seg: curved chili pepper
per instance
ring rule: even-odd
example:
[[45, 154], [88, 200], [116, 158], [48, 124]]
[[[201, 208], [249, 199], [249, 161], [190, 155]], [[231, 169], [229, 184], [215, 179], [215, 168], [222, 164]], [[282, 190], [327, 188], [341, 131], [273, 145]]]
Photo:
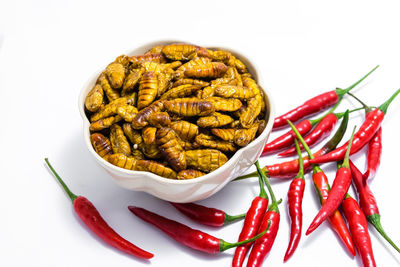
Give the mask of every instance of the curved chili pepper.
[[244, 218], [247, 214], [234, 215], [236, 216], [229, 215], [222, 210], [208, 207], [193, 203], [176, 203], [170, 202], [175, 208], [183, 214], [195, 221], [204, 225], [216, 227], [221, 227], [228, 224]]
[[[241, 232], [239, 236], [238, 241], [242, 241], [250, 238], [256, 235], [258, 232], [259, 227], [262, 221], [264, 215], [268, 207], [268, 197], [264, 188], [263, 182], [261, 174], [259, 174], [259, 178], [260, 194], [253, 200], [245, 218], [244, 224]], [[232, 263], [232, 266], [242, 266], [248, 251], [252, 244], [248, 243], [248, 244], [237, 247], [235, 251]], [[259, 167], [259, 163], [260, 162], [256, 161], [255, 165]]]
[[[359, 129], [355, 135], [351, 145], [352, 148], [350, 153], [351, 155], [357, 152], [365, 146], [372, 138], [381, 126], [381, 124], [387, 111], [388, 107], [395, 97], [400, 93], [400, 89], [398, 89], [389, 99], [378, 108], [373, 110], [366, 115], [366, 119]], [[348, 146], [350, 142], [346, 142], [345, 144], [338, 148], [328, 153], [328, 154], [317, 157], [310, 162], [314, 164], [318, 164], [335, 161], [343, 160], [345, 154]]]
[[[335, 210], [334, 212], [328, 219], [333, 230], [338, 234], [340, 238], [347, 248], [352, 255], [355, 256], [355, 250], [353, 242], [350, 234], [347, 228], [339, 211]], [[313, 180], [314, 186], [319, 197], [321, 205], [325, 205], [324, 204], [328, 198], [330, 189], [329, 183], [326, 175], [318, 165], [313, 165]], [[296, 135], [299, 140], [303, 145], [306, 151], [311, 159], [314, 158], [308, 146], [300, 135], [296, 133]], [[344, 120], [348, 121], [348, 112], [346, 111], [344, 116]]]
[[302, 209], [302, 204], [305, 186], [303, 163], [301, 155], [301, 151], [297, 140], [295, 138], [295, 144], [298, 155], [299, 161], [299, 171], [298, 173], [291, 183], [288, 192], [288, 205], [289, 215], [291, 220], [291, 224], [290, 237], [289, 244], [284, 257], [284, 261], [286, 261], [292, 256], [296, 249], [299, 243], [301, 237], [302, 225], [302, 216], [303, 218]]
[[[283, 179], [292, 178], [299, 170], [299, 166], [298, 159], [288, 161], [284, 162], [266, 166], [262, 169], [271, 178], [278, 178]], [[317, 157], [335, 149], [343, 137], [345, 132], [347, 128], [348, 120], [348, 116], [344, 115], [343, 119], [338, 129], [332, 138], [319, 150], [313, 154], [313, 157]], [[305, 173], [311, 170], [311, 165], [309, 157], [303, 157], [303, 162]], [[257, 171], [256, 171], [249, 174], [241, 176], [233, 180], [235, 181], [257, 176]]]
[[376, 267], [371, 241], [368, 231], [367, 221], [360, 207], [354, 199], [347, 194], [346, 198], [343, 202], [342, 206], [344, 214], [348, 222], [349, 226], [355, 245], [363, 263], [363, 267]]
[[[338, 169], [327, 200], [322, 206], [320, 210], [307, 230], [305, 235], [308, 235], [312, 232], [324, 221], [335, 212], [340, 205], [344, 198], [350, 186], [351, 182], [351, 174], [349, 166], [349, 157], [351, 145], [347, 149], [344, 160], [339, 169]], [[354, 137], [355, 129], [357, 128], [354, 127], [352, 135], [350, 139], [350, 145]]]
[[381, 224], [381, 217], [376, 200], [373, 194], [368, 185], [366, 180], [363, 175], [355, 165], [350, 160], [350, 167], [353, 179], [353, 183], [357, 189], [360, 206], [368, 220], [388, 243], [392, 245], [399, 253], [400, 250], [389, 237], [384, 230]]
[[336, 104], [344, 95], [360, 83], [374, 71], [380, 66], [378, 65], [358, 81], [346, 89], [339, 89], [333, 90], [322, 94], [312, 98], [296, 108], [290, 111], [285, 114], [275, 118], [274, 122], [273, 129], [276, 129], [287, 125], [287, 120], [294, 122], [300, 119], [318, 112]]
[[93, 204], [86, 198], [82, 196], [78, 196], [73, 194], [54, 169], [49, 162], [49, 161], [46, 157], [45, 161], [48, 166], [53, 174], [61, 184], [63, 188], [70, 198], [72, 200], [74, 209], [77, 214], [88, 228], [105, 242], [110, 245], [124, 252], [139, 258], [149, 259], [154, 256], [152, 253], [145, 251], [126, 240], [119, 235], [107, 224]]
[[149, 211], [145, 209], [133, 206], [129, 206], [128, 209], [139, 218], [153, 225], [175, 240], [193, 249], [212, 254], [218, 253], [237, 246], [253, 242], [265, 234], [266, 230], [250, 239], [240, 242], [234, 243], [230, 243], [201, 231], [193, 229], [185, 225], [173, 220], [164, 217]]
[[278, 231], [279, 229], [280, 215], [278, 206], [281, 202], [281, 200], [277, 201], [273, 192], [270, 184], [267, 178], [264, 173], [258, 165], [256, 165], [258, 173], [261, 175], [267, 187], [271, 197], [272, 202], [264, 216], [258, 231], [259, 233], [267, 229], [267, 233], [255, 241], [251, 251], [248, 259], [247, 266], [251, 266], [253, 267], [257, 266], [261, 266], [265, 258], [270, 251], [272, 247]]

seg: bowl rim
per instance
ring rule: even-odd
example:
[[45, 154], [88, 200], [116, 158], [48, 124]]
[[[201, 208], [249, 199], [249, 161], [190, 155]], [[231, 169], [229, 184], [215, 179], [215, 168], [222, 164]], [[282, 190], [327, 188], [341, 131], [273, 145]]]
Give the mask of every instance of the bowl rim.
[[[271, 98], [271, 93], [262, 86], [263, 83], [262, 76], [257, 72], [258, 68], [254, 59], [244, 53], [235, 50], [221, 45], [209, 45], [195, 44], [210, 49], [222, 49], [231, 52], [233, 55], [241, 60], [246, 61], [246, 65], [262, 91], [264, 92], [264, 98], [268, 103], [269, 110], [265, 128], [259, 136], [248, 144], [248, 145], [237, 150], [231, 158], [219, 168], [198, 178], [184, 180], [172, 179], [166, 178], [150, 172], [144, 171], [135, 171], [121, 168], [110, 163], [96, 153], [90, 141], [90, 132], [89, 128], [90, 122], [86, 116], [84, 107], [86, 97], [100, 73], [104, 70], [107, 65], [104, 65], [91, 75], [84, 84], [80, 92], [78, 100], [78, 106], [81, 117], [83, 121], [83, 133], [86, 145], [91, 154], [97, 159], [99, 163], [106, 166], [113, 171], [122, 173], [127, 176], [133, 175], [133, 174], [146, 176], [146, 178], [151, 178], [159, 182], [166, 184], [184, 185], [201, 183], [215, 176], [221, 175], [234, 162], [238, 161], [242, 153], [259, 145], [263, 140], [267, 138], [272, 129], [275, 113], [275, 106], [273, 101]], [[191, 44], [191, 42], [180, 40], [170, 40], [163, 39], [149, 42], [145, 42], [126, 51], [125, 55], [131, 55], [137, 51], [143, 50], [156, 45], [163, 45], [175, 43], [180, 43]], [[128, 178], [137, 179], [137, 177], [126, 177]]]

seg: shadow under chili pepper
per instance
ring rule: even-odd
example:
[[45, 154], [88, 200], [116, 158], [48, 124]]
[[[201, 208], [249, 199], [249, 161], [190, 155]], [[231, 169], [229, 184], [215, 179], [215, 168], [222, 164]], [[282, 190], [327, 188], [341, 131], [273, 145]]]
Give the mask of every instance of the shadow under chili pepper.
[[[386, 241], [382, 237], [371, 224], [368, 224], [368, 228], [369, 234], [374, 236], [376, 240], [380, 243], [381, 247], [383, 247], [392, 258], [400, 265], [400, 261], [395, 255], [391, 246], [388, 246]], [[361, 263], [361, 260], [360, 261]]]

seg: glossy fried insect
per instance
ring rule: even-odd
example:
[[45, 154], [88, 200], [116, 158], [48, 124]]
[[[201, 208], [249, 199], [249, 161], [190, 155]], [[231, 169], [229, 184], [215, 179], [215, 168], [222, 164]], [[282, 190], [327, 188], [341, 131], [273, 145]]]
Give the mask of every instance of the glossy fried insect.
[[112, 88], [117, 89], [121, 88], [123, 84], [125, 77], [125, 69], [123, 65], [121, 63], [113, 62], [106, 67], [105, 73], [109, 81]]
[[195, 98], [180, 98], [178, 99], [170, 100], [166, 100], [164, 103], [165, 108], [170, 112], [183, 116], [187, 117], [194, 116], [204, 116], [210, 114], [215, 110], [214, 106], [212, 102]]
[[124, 82], [123, 87], [121, 93], [122, 96], [126, 95], [129, 92], [133, 91], [136, 84], [138, 83], [142, 76], [144, 72], [144, 68], [140, 68], [138, 69], [132, 69], [127, 76]]
[[265, 129], [267, 124], [265, 120], [260, 120], [259, 123], [257, 133], [256, 135], [261, 135], [261, 134], [264, 130]]
[[188, 85], [183, 85], [176, 87], [172, 88], [162, 95], [160, 99], [170, 99], [181, 98], [185, 97], [190, 96], [196, 92], [197, 91], [201, 89], [201, 86], [197, 85], [193, 85], [187, 84]]
[[242, 107], [242, 103], [239, 99], [231, 98], [211, 97], [205, 99], [204, 100], [212, 102], [214, 106], [216, 111], [231, 112], [235, 111], [241, 108]]
[[255, 93], [249, 88], [242, 86], [224, 85], [220, 85], [215, 88], [215, 95], [230, 98], [228, 97], [237, 98], [244, 100], [251, 98], [255, 96]]
[[184, 73], [185, 76], [195, 78], [218, 78], [223, 76], [227, 70], [228, 68], [224, 63], [218, 62], [213, 62], [202, 65], [197, 65], [187, 69]]
[[153, 72], [149, 71], [144, 73], [141, 80], [140, 81], [138, 97], [138, 101], [137, 105], [139, 110], [144, 108], [151, 104], [155, 99], [157, 95], [158, 91], [158, 80], [156, 74]]
[[115, 124], [111, 126], [110, 136], [111, 146], [114, 153], [121, 153], [128, 156], [131, 154], [131, 150], [130, 145], [122, 129], [118, 124]]
[[201, 145], [201, 146], [210, 148], [217, 149], [224, 152], [234, 152], [237, 150], [233, 143], [226, 141], [219, 140], [211, 136], [204, 134], [200, 134], [195, 138], [195, 142]]
[[178, 171], [177, 178], [178, 180], [182, 180], [191, 179], [203, 176], [206, 174], [202, 172], [197, 170], [191, 169], [185, 169], [187, 170], [183, 170], [179, 172]]
[[170, 88], [172, 79], [173, 79], [174, 71], [170, 68], [168, 68], [164, 71], [159, 73], [158, 76], [158, 89], [157, 96], [162, 96], [165, 92], [167, 90]]
[[235, 133], [237, 130], [238, 129], [228, 128], [215, 128], [211, 129], [212, 134], [213, 134], [218, 137], [222, 139], [222, 140], [229, 141], [233, 141], [235, 137]]
[[130, 63], [134, 66], [138, 66], [140, 63], [148, 61], [152, 62], [161, 63], [165, 63], [166, 61], [166, 59], [164, 55], [160, 53], [146, 53], [146, 54], [135, 56], [133, 56], [129, 57]]
[[209, 53], [207, 49], [197, 46], [189, 44], [173, 44], [165, 46], [162, 50], [162, 53], [168, 58], [174, 60], [189, 60], [194, 58], [198, 56], [201, 57], [209, 57]]
[[118, 115], [117, 116], [113, 116], [101, 119], [98, 120], [91, 123], [89, 127], [89, 130], [93, 132], [96, 131], [100, 131], [102, 130], [110, 127], [116, 123], [122, 120], [122, 117]]
[[124, 67], [128, 67], [130, 63], [129, 58], [129, 56], [125, 55], [121, 55], [117, 57], [114, 61], [114, 62], [122, 64]]
[[119, 98], [120, 96], [119, 92], [115, 89], [112, 88], [104, 72], [99, 76], [98, 81], [102, 87], [103, 90], [105, 94], [110, 102]]
[[138, 160], [141, 159], [145, 159], [145, 157], [143, 153], [138, 149], [133, 149], [131, 155], [134, 158]]
[[138, 112], [137, 108], [131, 105], [122, 105], [124, 106], [119, 106], [117, 109], [117, 114], [122, 117], [125, 121], [130, 122], [132, 122], [133, 118], [135, 117]]
[[148, 124], [148, 120], [151, 115], [151, 114], [165, 110], [164, 109], [164, 102], [162, 101], [156, 101], [149, 106], [139, 111], [137, 115], [133, 118], [132, 123], [132, 127], [135, 129], [140, 129], [144, 127]]
[[112, 101], [98, 110], [98, 111], [91, 116], [90, 120], [92, 121], [96, 121], [100, 119], [104, 118], [117, 114], [117, 108], [121, 106], [128, 105], [134, 102], [135, 102], [136, 97], [133, 93], [133, 95], [116, 99]]
[[161, 152], [157, 145], [155, 143], [151, 144], [144, 144], [143, 142], [142, 150], [143, 154], [147, 157], [153, 159], [157, 159], [161, 158]]
[[100, 84], [96, 84], [91, 90], [86, 97], [85, 102], [85, 106], [87, 109], [88, 110], [92, 112], [95, 112], [100, 109], [103, 104], [104, 98], [103, 100], [104, 94], [103, 90]]
[[148, 171], [163, 177], [172, 179], [176, 179], [177, 175], [176, 172], [169, 168], [157, 162], [150, 160], [137, 160], [136, 168], [140, 171]]
[[170, 126], [170, 128], [174, 130], [177, 135], [183, 140], [188, 141], [193, 140], [196, 135], [198, 135], [199, 129], [198, 131], [198, 126], [192, 123], [186, 121], [180, 120], [181, 121], [176, 121], [171, 123]]
[[206, 57], [197, 57], [187, 62], [178, 68], [175, 72], [175, 78], [180, 79], [182, 79], [184, 76], [184, 72], [188, 69], [192, 68], [194, 66], [203, 65], [209, 63], [211, 63], [211, 59]]
[[143, 145], [143, 140], [142, 136], [140, 132], [132, 128], [132, 125], [129, 123], [124, 123], [122, 128], [125, 135], [129, 140], [133, 146], [133, 149], [141, 149]]
[[146, 126], [146, 127], [142, 129], [142, 134], [143, 140], [146, 145], [154, 144], [155, 140], [156, 140], [156, 136], [157, 128], [149, 126]]
[[90, 140], [93, 147], [97, 154], [99, 154], [99, 156], [103, 157], [111, 153], [112, 151], [111, 144], [109, 139], [103, 135], [99, 133], [94, 133], [90, 135]]
[[159, 148], [164, 159], [171, 165], [174, 170], [178, 171], [186, 169], [186, 158], [183, 149], [178, 140], [179, 137], [176, 134], [172, 129], [164, 127], [158, 130], [156, 136], [156, 142]]
[[151, 53], [161, 53], [164, 46], [160, 45], [159, 45], [152, 47], [148, 52], [147, 50], [146, 54]]
[[178, 80], [173, 83], [172, 87], [177, 87], [183, 85], [189, 85], [187, 84], [194, 85], [199, 85], [201, 87], [205, 87], [210, 85], [210, 83], [202, 80], [196, 79], [187, 78], [183, 78]]
[[260, 113], [261, 111], [261, 107], [262, 103], [260, 94], [255, 96], [255, 97], [250, 99], [248, 102], [247, 106], [242, 114], [241, 114], [239, 119], [241, 124], [243, 128], [249, 128]]
[[193, 168], [202, 171], [206, 172], [210, 172], [218, 168], [227, 162], [228, 159], [225, 154], [217, 150], [211, 149], [199, 149], [197, 150], [191, 150], [185, 151], [187, 165], [189, 168]]
[[108, 155], [106, 159], [110, 163], [121, 168], [127, 169], [130, 170], [136, 170], [137, 162], [138, 161], [134, 158], [121, 153], [115, 153], [117, 154]]
[[236, 130], [234, 138], [234, 142], [239, 146], [243, 147], [249, 144], [255, 137], [257, 133], [259, 125], [260, 124], [256, 123], [248, 129], [240, 129]]
[[166, 112], [156, 112], [149, 115], [148, 120], [149, 125], [153, 126], [157, 128], [165, 127], [170, 125], [171, 121], [169, 114]]
[[208, 116], [200, 117], [197, 121], [197, 125], [203, 128], [211, 128], [220, 127], [228, 124], [234, 121], [234, 119], [228, 115], [223, 114], [218, 112], [215, 112]]

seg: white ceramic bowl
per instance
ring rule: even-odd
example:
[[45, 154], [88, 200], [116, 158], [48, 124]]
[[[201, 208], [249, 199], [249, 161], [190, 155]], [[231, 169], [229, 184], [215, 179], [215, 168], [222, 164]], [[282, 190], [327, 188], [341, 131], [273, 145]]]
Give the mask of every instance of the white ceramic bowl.
[[[269, 92], [263, 88], [267, 110], [266, 118], [267, 124], [265, 129], [260, 136], [259, 136], [248, 145], [240, 149], [221, 167], [210, 173], [198, 178], [187, 180], [178, 180], [168, 179], [149, 172], [127, 170], [113, 165], [102, 158], [96, 153], [91, 144], [89, 127], [90, 123], [85, 114], [84, 105], [86, 96], [94, 85], [99, 75], [106, 65], [102, 69], [95, 73], [93, 75], [83, 87], [79, 97], [79, 110], [83, 120], [83, 131], [86, 146], [96, 160], [111, 176], [115, 180], [117, 184], [124, 188], [135, 191], [143, 191], [164, 200], [181, 203], [198, 201], [209, 197], [223, 188], [226, 184], [246, 171], [259, 157], [272, 129], [274, 118], [275, 109]], [[209, 46], [202, 44], [197, 44], [212, 49], [221, 49], [229, 51], [238, 58], [244, 62], [250, 72], [261, 88], [263, 84], [262, 75], [256, 71], [254, 66], [255, 62], [244, 54], [228, 48], [222, 47]], [[161, 40], [143, 45], [126, 53], [129, 56], [142, 54], [154, 46], [180, 42], [181, 43], [188, 43], [181, 41], [171, 41]]]

